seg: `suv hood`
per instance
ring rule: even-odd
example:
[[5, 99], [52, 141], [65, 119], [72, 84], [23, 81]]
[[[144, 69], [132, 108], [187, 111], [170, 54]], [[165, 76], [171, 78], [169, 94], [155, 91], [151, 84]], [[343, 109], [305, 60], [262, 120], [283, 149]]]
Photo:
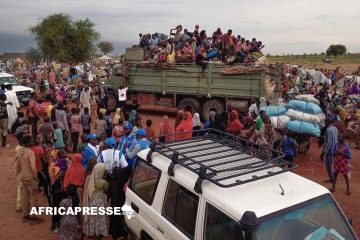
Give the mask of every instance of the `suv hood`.
[[29, 91], [33, 92], [34, 90], [31, 88], [25, 86], [17, 85], [13, 85], [12, 88], [13, 88], [12, 91], [15, 92], [25, 91]]

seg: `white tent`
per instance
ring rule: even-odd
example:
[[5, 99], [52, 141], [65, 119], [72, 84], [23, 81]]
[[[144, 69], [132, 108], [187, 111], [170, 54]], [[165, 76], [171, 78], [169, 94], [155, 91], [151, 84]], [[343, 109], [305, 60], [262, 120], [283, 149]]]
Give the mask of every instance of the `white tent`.
[[104, 55], [98, 58], [97, 59], [97, 60], [104, 61], [111, 60], [112, 58], [106, 55]]

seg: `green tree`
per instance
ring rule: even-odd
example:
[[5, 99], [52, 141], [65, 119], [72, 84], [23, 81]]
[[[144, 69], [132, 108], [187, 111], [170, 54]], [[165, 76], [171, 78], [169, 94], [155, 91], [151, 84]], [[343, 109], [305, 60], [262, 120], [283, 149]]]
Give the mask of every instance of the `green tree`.
[[334, 45], [330, 45], [326, 51], [326, 55], [328, 56], [332, 55], [336, 58], [338, 56], [340, 56], [346, 53], [347, 49], [344, 45], [338, 44]]
[[97, 46], [104, 55], [105, 55], [113, 51], [114, 50], [113, 43], [104, 41], [102, 41], [98, 43]]
[[56, 60], [62, 62], [77, 63], [82, 62], [90, 58], [95, 51], [94, 42], [99, 39], [100, 35], [94, 28], [95, 24], [88, 19], [73, 21], [69, 15], [60, 13], [48, 16], [35, 25], [28, 30], [33, 34], [44, 57], [50, 60]]
[[42, 57], [42, 53], [41, 52], [39, 49], [36, 49], [32, 47], [31, 47], [26, 50], [26, 57], [28, 61], [32, 64], [34, 64], [39, 65], [41, 61]]

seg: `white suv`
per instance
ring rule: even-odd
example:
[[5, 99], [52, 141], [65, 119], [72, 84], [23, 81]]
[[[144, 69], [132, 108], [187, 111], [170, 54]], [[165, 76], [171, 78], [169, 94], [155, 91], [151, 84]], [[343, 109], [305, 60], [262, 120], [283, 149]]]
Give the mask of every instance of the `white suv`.
[[[135, 218], [126, 220], [126, 224], [136, 237], [145, 240], [178, 240], [182, 239], [211, 240], [281, 240], [285, 239], [298, 240], [333, 239], [350, 240], [357, 238], [348, 221], [332, 196], [327, 189], [322, 186], [289, 171], [297, 166], [296, 165], [282, 161], [282, 154], [276, 151], [252, 144], [251, 149], [244, 140], [232, 141], [230, 136], [222, 133], [212, 134], [216, 130], [210, 130], [201, 136], [186, 140], [162, 144], [157, 143], [151, 150], [144, 150], [138, 154], [138, 160], [126, 192], [126, 204], [131, 206], [135, 213]], [[280, 154], [280, 158], [273, 155]]]
[[25, 105], [27, 105], [30, 100], [31, 94], [34, 90], [31, 88], [19, 85], [18, 80], [14, 75], [8, 73], [0, 72], [0, 85], [4, 84], [6, 85], [11, 84], [13, 88], [12, 91], [16, 93], [19, 103], [21, 103]]

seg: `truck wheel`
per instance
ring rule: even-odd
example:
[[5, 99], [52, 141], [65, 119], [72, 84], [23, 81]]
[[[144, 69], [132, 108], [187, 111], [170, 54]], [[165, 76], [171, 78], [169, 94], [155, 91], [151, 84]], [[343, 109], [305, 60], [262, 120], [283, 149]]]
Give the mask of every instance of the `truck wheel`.
[[109, 92], [108, 95], [108, 102], [107, 100], [108, 105], [108, 109], [111, 111], [115, 111], [117, 106], [117, 97], [115, 93], [113, 92]]
[[224, 111], [224, 104], [220, 101], [216, 99], [211, 99], [213, 100], [209, 100], [203, 105], [202, 110], [202, 118], [205, 120], [207, 120], [209, 116], [209, 112], [211, 111], [215, 111], [216, 113], [220, 113]]
[[191, 110], [192, 113], [199, 113], [201, 110], [201, 106], [199, 102], [196, 99], [192, 98], [185, 98], [181, 100], [178, 105], [178, 108], [184, 110]]

